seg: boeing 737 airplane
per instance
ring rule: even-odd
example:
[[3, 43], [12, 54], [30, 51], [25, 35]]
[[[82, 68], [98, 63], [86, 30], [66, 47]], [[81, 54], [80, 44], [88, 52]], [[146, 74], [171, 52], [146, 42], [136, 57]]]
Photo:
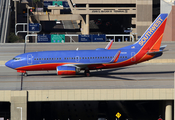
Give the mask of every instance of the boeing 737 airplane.
[[116, 49], [110, 49], [113, 42], [112, 40], [110, 43], [105, 47], [107, 48], [98, 48], [95, 50], [69, 50], [49, 51], [31, 52], [22, 54], [17, 56], [5, 63], [6, 66], [13, 69], [17, 70], [17, 72], [23, 73], [27, 76], [27, 71], [43, 71], [56, 70], [58, 75], [74, 75], [82, 70], [84, 70], [86, 76], [90, 76], [90, 70], [100, 69], [115, 68], [127, 66], [140, 63], [161, 56], [163, 52], [163, 49], [167, 46], [160, 46], [161, 44], [162, 39], [167, 18], [168, 14], [160, 14], [151, 25], [137, 42], [131, 45], [122, 48]]

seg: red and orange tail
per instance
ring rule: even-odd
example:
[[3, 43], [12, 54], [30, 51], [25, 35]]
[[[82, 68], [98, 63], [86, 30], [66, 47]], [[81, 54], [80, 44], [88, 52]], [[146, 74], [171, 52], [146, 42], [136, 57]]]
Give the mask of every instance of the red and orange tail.
[[167, 19], [168, 14], [160, 14], [147, 30], [142, 36], [139, 40], [135, 45], [137, 45], [137, 49], [138, 48], [145, 50], [149, 50], [149, 52], [156, 51], [158, 51], [160, 47], [164, 31], [165, 27], [165, 26]]

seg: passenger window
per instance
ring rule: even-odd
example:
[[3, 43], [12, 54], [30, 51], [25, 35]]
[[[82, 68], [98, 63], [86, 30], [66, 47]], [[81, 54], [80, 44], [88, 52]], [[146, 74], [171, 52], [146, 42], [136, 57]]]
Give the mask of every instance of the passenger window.
[[122, 58], [122, 56], [119, 57]]
[[51, 60], [51, 58], [48, 59]]
[[43, 57], [42, 60], [44, 60]]
[[92, 59], [92, 57], [89, 58]]
[[60, 60], [62, 59], [60, 58], [59, 58]]
[[123, 58], [125, 58], [124, 55]]
[[46, 60], [46, 58], [43, 59]]
[[38, 58], [37, 59], [38, 61]]
[[41, 60], [41, 58], [38, 59]]
[[87, 57], [84, 58], [87, 59]]
[[127, 58], [127, 56], [124, 57]]
[[84, 59], [84, 57], [81, 58]]
[[48, 58], [47, 59], [48, 61]]

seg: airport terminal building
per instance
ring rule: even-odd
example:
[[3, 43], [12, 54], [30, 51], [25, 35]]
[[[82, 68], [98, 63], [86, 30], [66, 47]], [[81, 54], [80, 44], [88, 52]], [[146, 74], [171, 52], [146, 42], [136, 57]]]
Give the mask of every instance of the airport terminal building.
[[[137, 41], [142, 35], [149, 26], [160, 13], [170, 13], [174, 4], [174, 0], [111, 0], [95, 0], [97, 1], [89, 0], [40, 0], [36, 3], [31, 0], [9, 0], [3, 3], [7, 8], [0, 12], [7, 16], [0, 17], [2, 22], [2, 31], [0, 31], [1, 43], [9, 42], [7, 35], [11, 32], [15, 33], [17, 36], [19, 32], [24, 39], [27, 31], [24, 26], [28, 23], [41, 23], [41, 28], [37, 34], [73, 34], [82, 35], [97, 34], [113, 35], [117, 35], [116, 40], [120, 42], [119, 38], [123, 41]], [[174, 30], [171, 28], [171, 38], [162, 39], [165, 41], [174, 41], [172, 31]], [[131, 36], [129, 40], [128, 38], [125, 40], [123, 38], [127, 35]], [[7, 3], [11, 1], [11, 8]], [[174, 24], [171, 21], [170, 19], [170, 24]], [[11, 28], [10, 31], [6, 28]], [[29, 32], [32, 34], [36, 32]], [[174, 18], [172, 15], [171, 19], [173, 19]], [[15, 30], [13, 29], [16, 24]], [[170, 31], [167, 32], [170, 33]], [[77, 40], [74, 41], [77, 42]]]
[[[56, 20], [61, 21], [59, 20], [64, 21], [68, 20], [72, 21], [73, 29], [77, 29], [72, 33], [87, 35], [88, 34], [130, 34], [134, 36], [135, 36], [135, 40], [138, 40], [149, 26], [160, 13], [166, 12], [170, 13], [173, 4], [169, 2], [162, 0], [94, 0], [58, 0], [61, 1], [66, 1], [69, 7], [66, 7], [59, 5], [48, 5], [48, 3], [54, 0], [42, 0], [38, 6], [38, 7], [43, 8], [43, 12], [32, 12], [34, 16], [29, 16], [32, 18], [30, 22], [36, 22], [42, 23], [43, 29], [44, 30], [49, 30], [51, 31], [45, 23], [49, 21], [54, 21]], [[29, 10], [32, 5], [32, 1], [31, 0], [25, 1], [27, 0], [22, 0], [20, 4], [21, 5], [23, 5], [18, 8], [18, 13], [22, 12], [26, 6], [26, 2], [27, 3], [27, 7]], [[45, 9], [47, 6], [47, 10]]]

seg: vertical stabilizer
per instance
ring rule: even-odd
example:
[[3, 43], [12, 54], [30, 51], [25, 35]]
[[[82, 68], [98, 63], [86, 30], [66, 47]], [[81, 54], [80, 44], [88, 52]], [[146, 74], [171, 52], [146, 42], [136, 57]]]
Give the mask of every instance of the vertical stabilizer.
[[139, 40], [139, 41], [135, 43], [135, 45], [138, 49], [151, 50], [149, 51], [155, 50], [159, 50], [161, 43], [165, 27], [165, 26], [167, 19], [168, 14], [160, 14], [150, 26], [142, 36]]

